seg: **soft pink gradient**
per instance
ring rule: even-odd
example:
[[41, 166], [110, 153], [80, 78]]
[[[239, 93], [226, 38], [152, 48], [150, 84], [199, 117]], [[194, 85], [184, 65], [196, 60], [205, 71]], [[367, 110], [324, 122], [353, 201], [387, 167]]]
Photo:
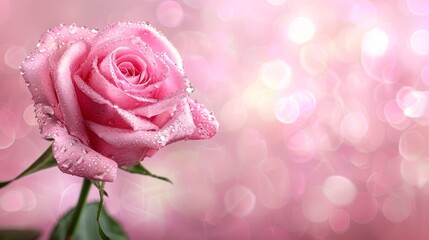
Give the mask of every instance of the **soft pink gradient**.
[[[0, 0], [0, 180], [10, 179], [24, 169], [45, 150], [49, 143], [41, 139], [35, 122], [32, 101], [18, 68], [25, 56], [34, 49], [40, 35], [53, 26], [74, 23], [97, 29], [119, 20], [148, 21], [167, 36], [181, 54], [185, 71], [197, 90], [192, 94], [215, 113], [221, 125], [218, 136], [208, 141], [178, 143], [167, 147], [143, 163], [154, 172], [172, 179], [175, 185], [118, 171], [116, 182], [106, 185], [110, 198], [106, 200], [107, 209], [120, 220], [131, 239], [394, 239], [429, 239], [429, 151], [428, 125], [429, 121], [429, 4], [422, 0], [367, 1], [339, 0], [220, 0], [72, 1], [24, 1]], [[57, 218], [75, 204], [81, 179], [60, 173], [59, 169], [52, 168], [16, 182], [0, 191], [0, 226], [5, 227], [29, 227], [42, 228], [46, 239]], [[94, 190], [89, 198], [98, 199]]]

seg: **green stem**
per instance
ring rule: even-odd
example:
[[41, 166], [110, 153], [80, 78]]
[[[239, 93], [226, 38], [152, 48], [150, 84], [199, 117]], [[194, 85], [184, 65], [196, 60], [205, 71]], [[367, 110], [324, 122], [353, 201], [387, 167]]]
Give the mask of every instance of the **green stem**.
[[91, 185], [91, 181], [87, 179], [84, 179], [81, 190], [78, 202], [72, 217], [72, 219], [67, 232], [67, 240], [71, 240], [73, 235], [75, 231], [81, 214], [85, 205], [87, 196], [88, 196]]

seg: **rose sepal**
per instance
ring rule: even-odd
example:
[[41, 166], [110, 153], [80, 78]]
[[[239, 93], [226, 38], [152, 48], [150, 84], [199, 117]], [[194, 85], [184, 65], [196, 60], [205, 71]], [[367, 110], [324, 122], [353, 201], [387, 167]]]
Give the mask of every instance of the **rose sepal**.
[[130, 173], [144, 175], [144, 176], [148, 176], [164, 181], [168, 182], [172, 184], [174, 183], [171, 180], [166, 177], [161, 176], [154, 174], [144, 167], [141, 163], [138, 163], [130, 167], [121, 167], [121, 169], [125, 171]]

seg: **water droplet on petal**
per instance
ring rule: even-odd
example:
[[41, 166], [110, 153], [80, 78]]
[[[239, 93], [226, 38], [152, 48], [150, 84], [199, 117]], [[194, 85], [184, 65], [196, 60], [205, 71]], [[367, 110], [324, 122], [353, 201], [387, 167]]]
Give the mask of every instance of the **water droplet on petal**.
[[62, 148], [61, 146], [60, 152], [64, 153], [68, 150], [67, 149], [64, 145]]
[[70, 159], [66, 159], [62, 162], [61, 163], [61, 167], [68, 169], [69, 168], [72, 166], [72, 161]]
[[100, 173], [94, 176], [94, 178], [100, 180], [104, 180], [107, 175], [107, 172], [104, 172]]
[[189, 85], [188, 87], [187, 85], [186, 92], [190, 93], [194, 92], [194, 87], [191, 85]]
[[48, 115], [49, 116], [55, 115], [54, 114], [54, 109], [50, 106], [43, 106], [42, 111], [43, 113]]
[[78, 164], [81, 164], [84, 160], [83, 156], [81, 156], [77, 159], [76, 163]]
[[74, 25], [70, 25], [68, 30], [70, 34], [75, 34], [76, 32], [76, 26]]

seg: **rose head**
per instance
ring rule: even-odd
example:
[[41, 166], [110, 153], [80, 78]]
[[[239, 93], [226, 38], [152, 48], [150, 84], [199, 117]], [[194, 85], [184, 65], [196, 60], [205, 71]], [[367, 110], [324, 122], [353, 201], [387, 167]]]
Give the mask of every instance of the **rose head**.
[[165, 37], [146, 23], [121, 22], [107, 26], [101, 31], [73, 25], [67, 26], [62, 25], [47, 32], [42, 38], [36, 49], [22, 64], [22, 73], [34, 99], [36, 116], [42, 133], [45, 137], [54, 139], [53, 152], [61, 171], [86, 178], [111, 182], [115, 179], [118, 166], [131, 166], [152, 155], [167, 144], [181, 140], [210, 138], [217, 132], [218, 124], [212, 113], [188, 96], [193, 89], [183, 72], [182, 61], [177, 51]]

